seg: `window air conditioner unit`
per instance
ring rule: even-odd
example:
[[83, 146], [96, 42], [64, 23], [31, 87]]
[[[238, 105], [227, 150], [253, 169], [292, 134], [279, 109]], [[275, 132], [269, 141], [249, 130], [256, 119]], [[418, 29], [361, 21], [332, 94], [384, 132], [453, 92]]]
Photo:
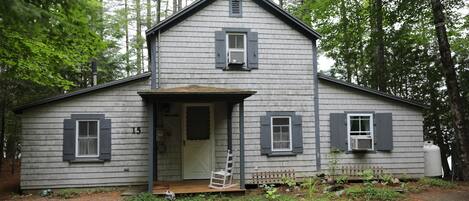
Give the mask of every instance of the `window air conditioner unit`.
[[351, 137], [351, 149], [354, 150], [360, 151], [361, 150], [372, 150], [372, 141], [371, 136], [363, 136], [358, 137], [358, 136], [356, 137]]
[[240, 51], [235, 51], [231, 50], [230, 52], [229, 50], [229, 64], [239, 65], [243, 65], [245, 63], [244, 52]]

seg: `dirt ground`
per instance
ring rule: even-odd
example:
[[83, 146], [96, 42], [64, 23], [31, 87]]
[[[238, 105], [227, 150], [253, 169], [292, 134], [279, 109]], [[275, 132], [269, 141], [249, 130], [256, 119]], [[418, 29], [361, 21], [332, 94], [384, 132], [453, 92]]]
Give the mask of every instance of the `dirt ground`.
[[19, 168], [19, 164], [17, 161], [13, 170], [13, 175], [12, 172], [12, 162], [5, 159], [2, 163], [2, 168], [0, 171], [0, 200], [4, 200], [13, 192], [18, 192], [19, 188], [20, 175]]
[[409, 198], [410, 198], [411, 201], [469, 201], [469, 182], [459, 182], [456, 188], [452, 189], [442, 189], [434, 188], [418, 193], [414, 194], [410, 194]]

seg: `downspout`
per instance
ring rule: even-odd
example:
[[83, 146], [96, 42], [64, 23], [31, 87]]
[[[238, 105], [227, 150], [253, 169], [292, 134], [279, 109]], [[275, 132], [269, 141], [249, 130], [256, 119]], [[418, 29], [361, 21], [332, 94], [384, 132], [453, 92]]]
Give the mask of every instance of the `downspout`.
[[313, 41], [312, 39], [313, 68], [313, 86], [314, 96], [313, 94], [314, 100], [314, 112], [315, 134], [315, 140], [316, 162], [316, 166], [317, 172], [321, 171], [321, 163], [320, 142], [320, 134], [319, 103], [319, 88], [318, 90], [319, 85], [318, 80], [319, 82], [318, 75], [317, 52], [316, 39], [314, 39]]
[[158, 54], [157, 55], [158, 59], [157, 68], [158, 75], [157, 82], [157, 88], [160, 88], [160, 63], [161, 65], [160, 58], [160, 47], [161, 49], [160, 42], [161, 42], [160, 39], [161, 35], [160, 34], [160, 30], [158, 30], [157, 45]]

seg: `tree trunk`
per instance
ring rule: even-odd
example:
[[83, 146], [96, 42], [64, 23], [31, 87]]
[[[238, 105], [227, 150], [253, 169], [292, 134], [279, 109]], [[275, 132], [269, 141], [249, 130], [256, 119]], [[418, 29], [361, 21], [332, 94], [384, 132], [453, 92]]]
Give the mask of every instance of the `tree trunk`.
[[126, 65], [125, 69], [128, 77], [129, 75], [130, 77], [130, 70], [129, 53], [129, 28], [128, 23], [129, 25], [128, 14], [128, 0], [125, 0], [124, 2], [124, 6], [125, 24], [125, 41], [126, 55], [125, 57], [126, 61]]
[[140, 74], [142, 70], [142, 65], [141, 50], [143, 49], [142, 46], [141, 28], [142, 24], [141, 13], [141, 9], [140, 0], [135, 0], [136, 18], [136, 30], [137, 28], [136, 35], [136, 58], [137, 56], [136, 61], [137, 73]]
[[180, 11], [182, 8], [182, 0], [178, 0], [177, 5], [178, 3], [177, 10], [178, 11]]
[[341, 49], [340, 51], [343, 52], [344, 57], [343, 64], [346, 71], [346, 80], [349, 82], [353, 81], [352, 80], [352, 68], [350, 62], [350, 50], [349, 52], [350, 47], [349, 36], [347, 35], [349, 27], [349, 23], [347, 13], [347, 9], [345, 4], [345, 0], [340, 0], [340, 6], [339, 10], [340, 14], [340, 25], [342, 34], [342, 39], [344, 40], [344, 44]]
[[175, 14], [177, 11], [178, 3], [177, 5], [178, 1], [179, 0], [173, 0], [172, 14]]
[[[3, 160], [4, 156], [5, 135], [5, 122], [6, 104], [6, 96], [3, 96], [0, 110], [1, 114], [0, 115], [0, 153], [0, 172], [1, 174]], [[2, 85], [4, 84], [3, 81], [0, 81]], [[1, 90], [3, 91], [3, 85]]]
[[283, 9], [284, 8], [284, 4], [283, 0], [279, 0], [279, 7]]
[[383, 4], [382, 0], [374, 0], [372, 7], [372, 20], [371, 20], [374, 25], [372, 31], [372, 40], [374, 40], [374, 66], [373, 64], [374, 69], [374, 73], [373, 77], [375, 86], [374, 87], [381, 91], [386, 92], [387, 90], [387, 86], [385, 59], [384, 41], [383, 18]]
[[161, 20], [161, 0], [155, 0], [157, 1], [156, 12], [156, 23], [159, 23]]
[[468, 125], [464, 121], [464, 104], [460, 95], [460, 91], [455, 69], [451, 55], [450, 45], [449, 45], [445, 23], [445, 18], [443, 10], [443, 6], [440, 0], [431, 0], [434, 21], [436, 34], [438, 41], [441, 63], [441, 70], [444, 75], [450, 103], [450, 107], [455, 135], [455, 152], [453, 160], [457, 163], [454, 168], [457, 179], [462, 180], [469, 180], [469, 166], [468, 162], [469, 160], [468, 156], [469, 150], [469, 139], [467, 136], [469, 133]]

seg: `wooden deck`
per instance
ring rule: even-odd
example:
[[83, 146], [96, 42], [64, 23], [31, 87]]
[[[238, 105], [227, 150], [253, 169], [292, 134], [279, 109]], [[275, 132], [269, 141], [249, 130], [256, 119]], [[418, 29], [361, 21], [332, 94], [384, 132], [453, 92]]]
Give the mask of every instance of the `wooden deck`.
[[240, 189], [239, 184], [237, 184], [230, 188], [224, 189], [213, 189], [208, 187], [209, 183], [209, 180], [184, 180], [186, 181], [166, 182], [156, 182], [153, 188], [153, 194], [158, 195], [164, 195], [167, 190], [168, 190], [177, 194], [187, 194], [208, 193], [244, 193], [245, 191], [244, 189]]

